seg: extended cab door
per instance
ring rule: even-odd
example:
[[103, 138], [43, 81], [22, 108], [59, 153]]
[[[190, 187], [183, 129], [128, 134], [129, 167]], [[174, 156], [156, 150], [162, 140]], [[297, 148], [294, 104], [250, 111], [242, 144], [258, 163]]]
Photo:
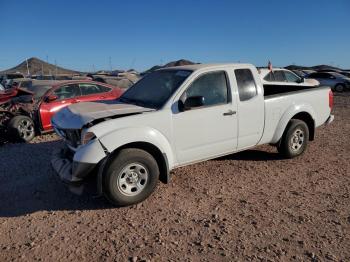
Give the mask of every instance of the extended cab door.
[[248, 68], [238, 68], [233, 70], [235, 75], [238, 93], [237, 101], [238, 105], [238, 150], [254, 146], [258, 143], [263, 134], [265, 114], [264, 112], [265, 106], [262, 84], [256, 71]]
[[[175, 106], [179, 106], [179, 110], [173, 111], [173, 137], [176, 154], [179, 165], [181, 165], [225, 154], [226, 153], [235, 151], [237, 146], [237, 123], [236, 104], [232, 102], [232, 96], [227, 71], [216, 71], [201, 74], [184, 90]], [[204, 101], [203, 105], [189, 109], [181, 109], [181, 107], [189, 97], [203, 97]]]

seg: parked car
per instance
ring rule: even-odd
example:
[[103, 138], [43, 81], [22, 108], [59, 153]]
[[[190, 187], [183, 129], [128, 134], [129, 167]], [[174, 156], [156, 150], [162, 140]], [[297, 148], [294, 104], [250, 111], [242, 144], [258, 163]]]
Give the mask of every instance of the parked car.
[[343, 71], [339, 72], [340, 74], [346, 76], [344, 77], [350, 78], [350, 72], [346, 71]]
[[318, 86], [319, 82], [313, 79], [306, 79], [297, 75], [293, 72], [289, 70], [281, 68], [273, 68], [273, 70], [272, 71], [266, 68], [262, 68], [260, 69], [259, 70], [259, 74], [261, 78], [263, 83], [268, 84], [280, 85], [284, 85], [289, 84], [287, 85], [304, 86]]
[[334, 72], [317, 72], [308, 75], [307, 78], [310, 78], [318, 80], [321, 84], [322, 85], [331, 86], [332, 90], [338, 92], [342, 92], [350, 89], [350, 78], [347, 77], [341, 74]]
[[196, 65], [175, 67], [158, 70], [146, 75], [122, 95], [119, 100], [109, 104], [95, 102], [75, 104], [61, 110], [53, 117], [52, 122], [56, 133], [65, 139], [67, 147], [54, 153], [51, 163], [53, 167], [63, 181], [74, 187], [82, 188], [84, 181], [98, 169], [97, 180], [98, 192], [105, 195], [114, 205], [121, 206], [134, 204], [147, 198], [154, 190], [159, 179], [164, 182], [169, 182], [171, 176], [170, 171], [179, 167], [229, 154], [263, 144], [273, 144], [284, 157], [291, 158], [301, 155], [305, 150], [309, 141], [314, 140], [316, 127], [333, 121], [331, 113], [333, 97], [329, 87], [293, 86], [263, 85], [256, 68], [248, 64], [218, 64], [214, 65], [198, 64]]
[[5, 88], [3, 89], [11, 88], [13, 80], [12, 82], [12, 80], [16, 79], [25, 78], [23, 74], [19, 73], [8, 73], [6, 74], [0, 75], [0, 84]]
[[21, 96], [8, 100], [7, 102], [0, 104], [0, 125], [2, 130], [6, 130], [6, 134], [13, 139], [27, 142], [33, 139], [36, 134], [52, 131], [51, 118], [57, 111], [69, 105], [80, 102], [85, 101], [112, 100], [116, 99], [123, 93], [122, 89], [105, 84], [89, 81], [38, 81], [26, 90], [32, 92], [28, 95]]
[[308, 69], [307, 70], [305, 69], [301, 71], [303, 72], [307, 75], [315, 72], [317, 71]]
[[301, 78], [305, 78], [305, 77], [307, 74], [301, 70], [290, 70], [297, 75], [297, 76]]

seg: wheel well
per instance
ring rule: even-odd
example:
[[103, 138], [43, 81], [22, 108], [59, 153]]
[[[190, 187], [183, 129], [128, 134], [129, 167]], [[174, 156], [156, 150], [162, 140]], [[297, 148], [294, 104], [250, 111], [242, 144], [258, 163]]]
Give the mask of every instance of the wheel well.
[[112, 152], [113, 155], [117, 154], [120, 150], [127, 148], [136, 148], [141, 149], [151, 154], [157, 162], [159, 168], [160, 174], [159, 180], [164, 183], [169, 183], [170, 178], [169, 171], [167, 156], [160, 151], [157, 147], [150, 143], [144, 142], [132, 142], [134, 143], [130, 143], [126, 144]]
[[313, 119], [310, 114], [305, 112], [301, 112], [293, 116], [292, 119], [296, 119], [304, 121], [307, 125], [309, 130], [309, 140], [312, 141], [314, 140], [315, 134], [315, 124]]

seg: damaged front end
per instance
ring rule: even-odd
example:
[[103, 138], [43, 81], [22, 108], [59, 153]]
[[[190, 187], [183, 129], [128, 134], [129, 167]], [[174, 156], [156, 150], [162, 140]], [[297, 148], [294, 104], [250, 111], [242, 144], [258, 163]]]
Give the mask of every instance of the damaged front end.
[[7, 136], [9, 131], [7, 127], [12, 118], [16, 116], [21, 115], [27, 116], [33, 119], [35, 118], [35, 114], [36, 106], [31, 95], [23, 95], [25, 96], [16, 97], [6, 101], [0, 104], [0, 134], [3, 136]]
[[[104, 103], [98, 102], [86, 102], [72, 105], [62, 109], [54, 115], [51, 121], [54, 129], [57, 134], [65, 140], [65, 144], [64, 148], [58, 150], [53, 153], [51, 161], [52, 166], [62, 181], [69, 185], [72, 192], [76, 193], [76, 187], [82, 188], [85, 181], [94, 174], [98, 173], [99, 167], [103, 165], [104, 161], [109, 153], [94, 133], [89, 132], [89, 128], [105, 121], [118, 118], [125, 117], [146, 112], [154, 111], [154, 109], [146, 108], [134, 105], [115, 102]], [[82, 190], [78, 190], [80, 194]]]

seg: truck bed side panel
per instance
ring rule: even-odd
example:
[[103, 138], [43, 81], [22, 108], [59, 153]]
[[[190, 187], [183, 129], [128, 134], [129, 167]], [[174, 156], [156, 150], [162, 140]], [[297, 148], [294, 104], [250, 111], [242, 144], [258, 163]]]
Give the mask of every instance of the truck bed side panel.
[[270, 143], [274, 143], [278, 142], [291, 118], [301, 112], [307, 112], [314, 119], [315, 127], [319, 126], [325, 123], [330, 114], [329, 101], [329, 87], [317, 87], [308, 89], [280, 94], [265, 96], [265, 127], [263, 136], [259, 143], [259, 144]]

